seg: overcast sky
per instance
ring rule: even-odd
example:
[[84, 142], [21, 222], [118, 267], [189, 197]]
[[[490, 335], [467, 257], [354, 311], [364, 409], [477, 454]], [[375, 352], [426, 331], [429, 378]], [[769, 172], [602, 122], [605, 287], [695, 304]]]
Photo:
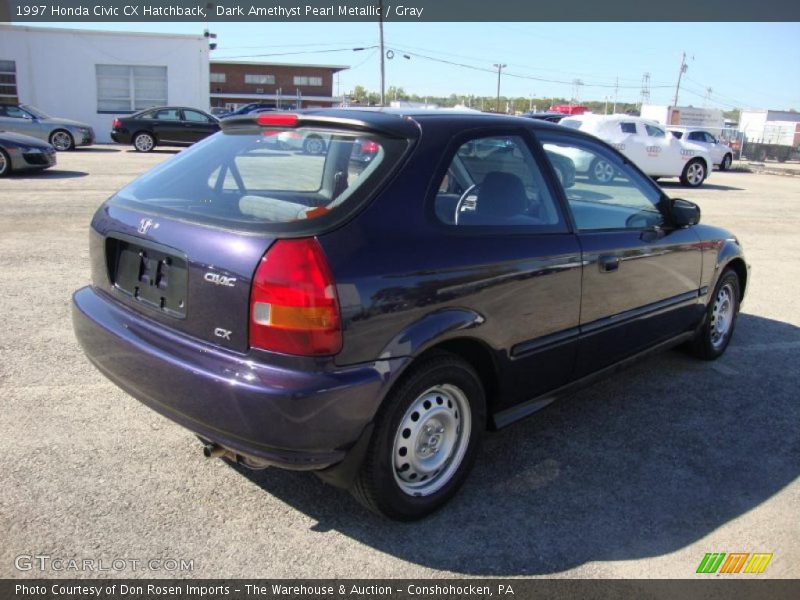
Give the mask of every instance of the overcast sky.
[[[387, 86], [395, 85], [422, 95], [495, 95], [496, 83], [495, 63], [507, 64], [500, 93], [517, 96], [573, 96], [577, 88], [582, 100], [614, 99], [616, 78], [619, 82], [618, 100], [638, 103], [643, 74], [650, 72], [651, 103], [668, 104], [672, 101], [682, 53], [686, 51], [688, 68], [681, 86], [680, 105], [708, 106], [729, 109], [733, 106], [800, 110], [800, 23], [386, 23], [385, 30], [386, 48], [394, 50], [394, 59], [386, 61]], [[261, 61], [346, 65], [352, 67], [339, 76], [340, 92], [346, 93], [359, 84], [376, 91], [379, 86], [379, 55], [376, 49], [352, 51], [356, 48], [378, 44], [378, 24], [374, 23], [209, 23], [209, 28], [218, 35], [218, 48], [211, 57]], [[203, 33], [204, 23], [70, 23], [65, 27], [182, 33]], [[578, 89], [573, 83], [576, 78], [584, 82]]]

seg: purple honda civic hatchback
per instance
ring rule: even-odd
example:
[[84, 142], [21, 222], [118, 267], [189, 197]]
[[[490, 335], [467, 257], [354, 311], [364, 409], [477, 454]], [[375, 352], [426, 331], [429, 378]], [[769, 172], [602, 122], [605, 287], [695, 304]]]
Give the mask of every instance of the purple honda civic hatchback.
[[[448, 501], [466, 479], [486, 428], [499, 428], [542, 409], [556, 398], [653, 352], [681, 344], [702, 359], [717, 359], [730, 343], [748, 279], [748, 267], [738, 240], [728, 231], [700, 223], [700, 209], [689, 201], [671, 198], [618, 151], [585, 133], [523, 118], [446, 111], [324, 110], [229, 117], [219, 132], [154, 168], [114, 195], [95, 212], [90, 231], [91, 284], [73, 294], [73, 322], [77, 337], [92, 364], [130, 395], [198, 435], [205, 453], [253, 468], [276, 467], [310, 471], [353, 494], [370, 509], [399, 520], [422, 518]], [[321, 152], [309, 153], [277, 142], [286, 131], [299, 139], [314, 139]], [[615, 175], [603, 183], [575, 170], [575, 164], [601, 164]]]

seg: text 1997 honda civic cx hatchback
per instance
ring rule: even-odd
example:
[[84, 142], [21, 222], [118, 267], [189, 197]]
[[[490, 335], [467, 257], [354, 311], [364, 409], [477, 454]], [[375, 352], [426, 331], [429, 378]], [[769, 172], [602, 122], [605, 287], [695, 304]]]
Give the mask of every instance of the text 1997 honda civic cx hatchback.
[[[271, 466], [314, 471], [326, 480], [351, 490], [367, 507], [396, 519], [418, 519], [445, 503], [466, 479], [485, 429], [505, 426], [548, 405], [554, 398], [651, 351], [685, 343], [701, 358], [716, 359], [730, 342], [749, 272], [737, 239], [725, 230], [699, 224], [699, 208], [690, 202], [668, 198], [655, 183], [610, 146], [586, 134], [543, 122], [493, 115], [428, 111], [410, 114], [383, 110], [313, 110], [226, 119], [222, 131], [146, 173], [102, 204], [91, 223], [92, 284], [74, 293], [73, 317], [76, 334], [90, 360], [115, 383], [147, 405], [204, 439], [206, 456], [220, 456], [256, 468]], [[553, 165], [579, 153], [606, 160], [616, 171], [610, 184], [577, 175], [565, 189]], [[277, 153], [271, 140], [286, 129], [329, 140], [321, 155]], [[355, 169], [350, 153], [366, 140], [374, 144], [375, 156], [366, 167]]]

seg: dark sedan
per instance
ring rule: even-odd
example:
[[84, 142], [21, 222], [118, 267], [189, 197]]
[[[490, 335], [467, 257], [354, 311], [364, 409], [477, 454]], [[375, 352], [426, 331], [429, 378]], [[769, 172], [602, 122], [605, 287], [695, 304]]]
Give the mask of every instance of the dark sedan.
[[15, 171], [48, 169], [56, 164], [56, 152], [53, 146], [48, 143], [33, 137], [4, 131], [0, 131], [0, 177], [6, 176]]
[[[89, 230], [92, 283], [73, 294], [73, 323], [79, 343], [101, 372], [140, 401], [197, 434], [205, 442], [204, 453], [255, 468], [272, 466], [317, 472], [324, 480], [349, 489], [366, 507], [395, 519], [417, 519], [444, 505], [466, 480], [486, 428], [500, 428], [543, 409], [555, 399], [656, 351], [680, 345], [702, 360], [720, 358], [731, 341], [750, 275], [741, 245], [731, 232], [700, 222], [700, 209], [691, 202], [671, 197], [614, 148], [586, 133], [537, 120], [485, 114], [430, 111], [324, 109], [228, 118], [220, 134], [160, 165], [111, 197], [96, 213]], [[615, 175], [608, 184], [577, 174], [571, 187], [562, 186], [554, 156], [570, 153], [608, 162]], [[283, 132], [327, 136], [324, 154], [276, 152], [267, 143]], [[351, 157], [368, 142], [373, 156], [363, 169], [354, 169]]]
[[133, 145], [138, 152], [150, 152], [157, 146], [189, 146], [220, 130], [219, 119], [199, 109], [180, 107], [161, 107], [148, 109], [130, 116], [113, 119], [111, 137], [115, 142]]

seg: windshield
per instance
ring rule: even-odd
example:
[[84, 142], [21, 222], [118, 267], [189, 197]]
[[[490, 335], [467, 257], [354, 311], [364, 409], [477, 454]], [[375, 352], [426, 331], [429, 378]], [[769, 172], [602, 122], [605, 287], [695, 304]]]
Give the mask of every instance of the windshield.
[[582, 121], [578, 119], [574, 119], [566, 118], [559, 121], [560, 125], [575, 129], [580, 129], [581, 127]]
[[311, 128], [265, 130], [254, 127], [243, 131], [218, 133], [182, 152], [136, 180], [117, 194], [115, 201], [144, 205], [150, 209], [184, 219], [229, 227], [262, 228], [265, 224], [278, 225], [304, 224], [350, 205], [369, 194], [398, 161], [406, 146], [406, 141], [387, 138], [379, 135]]
[[34, 116], [40, 119], [47, 119], [51, 117], [39, 109], [30, 105], [25, 105], [23, 104], [19, 106]]

